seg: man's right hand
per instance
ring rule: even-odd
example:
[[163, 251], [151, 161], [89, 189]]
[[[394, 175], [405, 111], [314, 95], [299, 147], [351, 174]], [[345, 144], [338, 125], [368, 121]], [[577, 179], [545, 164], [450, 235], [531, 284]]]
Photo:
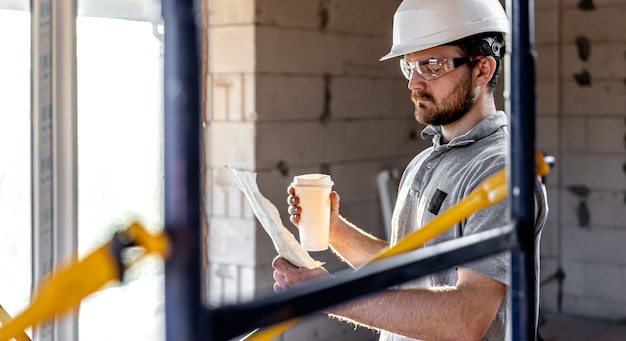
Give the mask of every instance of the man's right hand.
[[[290, 222], [297, 227], [299, 222], [302, 209], [299, 205], [299, 199], [295, 193], [295, 188], [292, 186], [288, 186], [288, 196], [287, 200], [288, 204], [288, 212], [290, 216]], [[330, 207], [331, 212], [330, 215], [330, 230], [331, 236], [335, 227], [339, 222], [339, 209], [340, 197], [338, 193], [333, 190], [330, 195], [330, 200], [331, 204]]]

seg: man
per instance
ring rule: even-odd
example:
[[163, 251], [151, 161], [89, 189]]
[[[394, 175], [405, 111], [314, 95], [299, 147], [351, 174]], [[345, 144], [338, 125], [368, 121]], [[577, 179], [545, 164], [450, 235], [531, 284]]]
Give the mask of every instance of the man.
[[[394, 17], [394, 42], [390, 52], [380, 60], [400, 57], [401, 70], [408, 80], [416, 120], [428, 125], [422, 132], [423, 139], [432, 135], [433, 145], [416, 156], [407, 167], [403, 174], [393, 215], [391, 245], [460, 201], [484, 180], [505, 166], [508, 149], [508, 117], [496, 108], [493, 93], [502, 64], [504, 37], [510, 26], [499, 0], [403, 0]], [[325, 312], [381, 331], [381, 340], [504, 340], [506, 336], [506, 296], [510, 263], [509, 254], [500, 254], [425, 277], [375, 295], [331, 308]], [[330, 243], [334, 252], [353, 267], [358, 268], [388, 244], [364, 232], [339, 215], [339, 195], [331, 193], [331, 222]], [[509, 220], [506, 200], [470, 216], [431, 241], [426, 246], [506, 225]], [[308, 279], [327, 275], [324, 269], [309, 270], [295, 267], [278, 256], [273, 263], [276, 292]], [[544, 191], [538, 186], [537, 197], [537, 242], [544, 223], [547, 210]], [[290, 220], [297, 226], [301, 210], [293, 189], [289, 188]]]

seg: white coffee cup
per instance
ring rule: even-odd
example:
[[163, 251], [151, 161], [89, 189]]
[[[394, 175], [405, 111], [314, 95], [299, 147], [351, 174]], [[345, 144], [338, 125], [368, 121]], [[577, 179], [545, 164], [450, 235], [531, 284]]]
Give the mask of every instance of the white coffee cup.
[[329, 239], [330, 211], [330, 194], [334, 183], [329, 175], [316, 173], [299, 175], [294, 177], [292, 185], [295, 189], [295, 194], [299, 199], [299, 205], [301, 208], [300, 219], [298, 225], [300, 240], [301, 245], [308, 251], [322, 251], [328, 249]]

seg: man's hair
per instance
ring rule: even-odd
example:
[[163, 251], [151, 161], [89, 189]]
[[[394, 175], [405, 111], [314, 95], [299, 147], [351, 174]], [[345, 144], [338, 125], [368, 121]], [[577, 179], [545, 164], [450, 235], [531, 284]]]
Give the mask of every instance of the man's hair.
[[[496, 61], [496, 69], [491, 79], [488, 84], [490, 91], [494, 91], [497, 83], [498, 77], [502, 69], [502, 58], [505, 52], [505, 45], [503, 33], [492, 32], [488, 33], [483, 33], [464, 38], [444, 45], [457, 46], [461, 51], [463, 57], [480, 56], [492, 56]], [[477, 61], [469, 64], [472, 66], [476, 65]]]

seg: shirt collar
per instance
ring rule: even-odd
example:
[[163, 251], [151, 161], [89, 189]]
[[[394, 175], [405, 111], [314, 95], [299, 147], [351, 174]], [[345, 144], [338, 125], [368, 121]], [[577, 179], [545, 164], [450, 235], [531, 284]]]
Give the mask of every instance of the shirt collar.
[[[508, 116], [502, 111], [497, 111], [497, 112], [485, 118], [466, 133], [455, 138], [446, 145], [449, 147], [458, 146], [472, 143], [493, 133], [502, 127], [508, 125]], [[422, 139], [425, 139], [429, 136], [433, 136], [433, 144], [435, 148], [441, 146], [442, 136], [441, 126], [429, 125], [421, 132]]]

